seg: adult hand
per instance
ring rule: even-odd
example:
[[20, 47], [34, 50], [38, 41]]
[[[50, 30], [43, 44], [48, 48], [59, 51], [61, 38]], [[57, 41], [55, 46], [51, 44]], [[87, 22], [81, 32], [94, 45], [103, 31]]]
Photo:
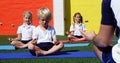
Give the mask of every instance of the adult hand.
[[93, 31], [92, 31], [88, 33], [84, 32], [85, 31], [80, 30], [81, 34], [84, 36], [87, 41], [93, 41], [96, 36], [96, 33]]

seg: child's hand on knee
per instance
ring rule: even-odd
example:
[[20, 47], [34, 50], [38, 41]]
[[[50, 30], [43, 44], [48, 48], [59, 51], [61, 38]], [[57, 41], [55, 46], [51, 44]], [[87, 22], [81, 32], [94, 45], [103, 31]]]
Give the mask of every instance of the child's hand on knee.
[[57, 40], [53, 41], [54, 44], [57, 45], [60, 43], [59, 40]]
[[13, 38], [8, 38], [8, 39], [11, 43], [13, 40]]

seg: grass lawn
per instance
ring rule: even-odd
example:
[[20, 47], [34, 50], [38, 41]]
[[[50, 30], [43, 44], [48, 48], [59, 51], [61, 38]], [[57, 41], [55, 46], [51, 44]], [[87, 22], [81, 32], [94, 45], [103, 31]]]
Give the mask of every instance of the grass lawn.
[[[1, 59], [0, 58], [0, 63], [102, 63], [97, 59], [99, 58], [41, 58], [33, 59], [35, 58], [31, 59], [3, 59], [5, 60]], [[69, 48], [71, 47], [67, 48], [63, 48], [62, 51], [74, 51], [72, 50], [77, 51], [93, 51], [93, 45], [91, 42], [89, 46], [81, 47], [73, 47]], [[9, 37], [16, 37], [14, 36], [0, 36], [0, 45], [8, 45], [9, 43], [7, 39]], [[1, 53], [16, 52], [27, 52], [28, 50], [19, 49], [17, 50], [0, 50]], [[67, 39], [67, 37], [65, 36], [57, 36], [59, 40], [60, 39]], [[114, 44], [117, 42], [112, 43]]]

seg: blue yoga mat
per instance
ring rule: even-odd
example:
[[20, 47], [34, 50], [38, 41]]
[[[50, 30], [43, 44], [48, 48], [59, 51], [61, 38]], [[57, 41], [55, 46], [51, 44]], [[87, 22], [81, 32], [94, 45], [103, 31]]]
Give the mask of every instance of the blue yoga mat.
[[61, 52], [57, 54], [53, 55], [41, 56], [33, 56], [28, 52], [20, 52], [18, 53], [0, 53], [0, 59], [18, 59], [31, 58], [92, 58], [96, 57], [94, 53], [95, 52]]
[[84, 46], [88, 46], [90, 44], [88, 43], [78, 43], [74, 44], [64, 44], [64, 47], [75, 47]]
[[112, 40], [112, 42], [118, 42], [118, 40]]
[[[88, 43], [79, 43], [75, 44], [64, 44], [64, 47], [75, 47], [84, 46], [88, 46], [90, 44]], [[12, 45], [0, 45], [0, 50], [15, 50], [14, 46]]]
[[15, 50], [15, 47], [12, 45], [0, 45], [0, 50]]

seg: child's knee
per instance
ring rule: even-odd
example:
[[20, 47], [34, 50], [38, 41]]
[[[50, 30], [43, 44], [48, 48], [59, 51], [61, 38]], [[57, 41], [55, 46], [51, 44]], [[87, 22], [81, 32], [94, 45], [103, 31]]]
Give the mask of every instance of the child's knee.
[[60, 49], [64, 47], [64, 45], [61, 41], [61, 43], [59, 43], [59, 47]]
[[12, 41], [11, 44], [12, 45], [16, 44], [16, 41]]

